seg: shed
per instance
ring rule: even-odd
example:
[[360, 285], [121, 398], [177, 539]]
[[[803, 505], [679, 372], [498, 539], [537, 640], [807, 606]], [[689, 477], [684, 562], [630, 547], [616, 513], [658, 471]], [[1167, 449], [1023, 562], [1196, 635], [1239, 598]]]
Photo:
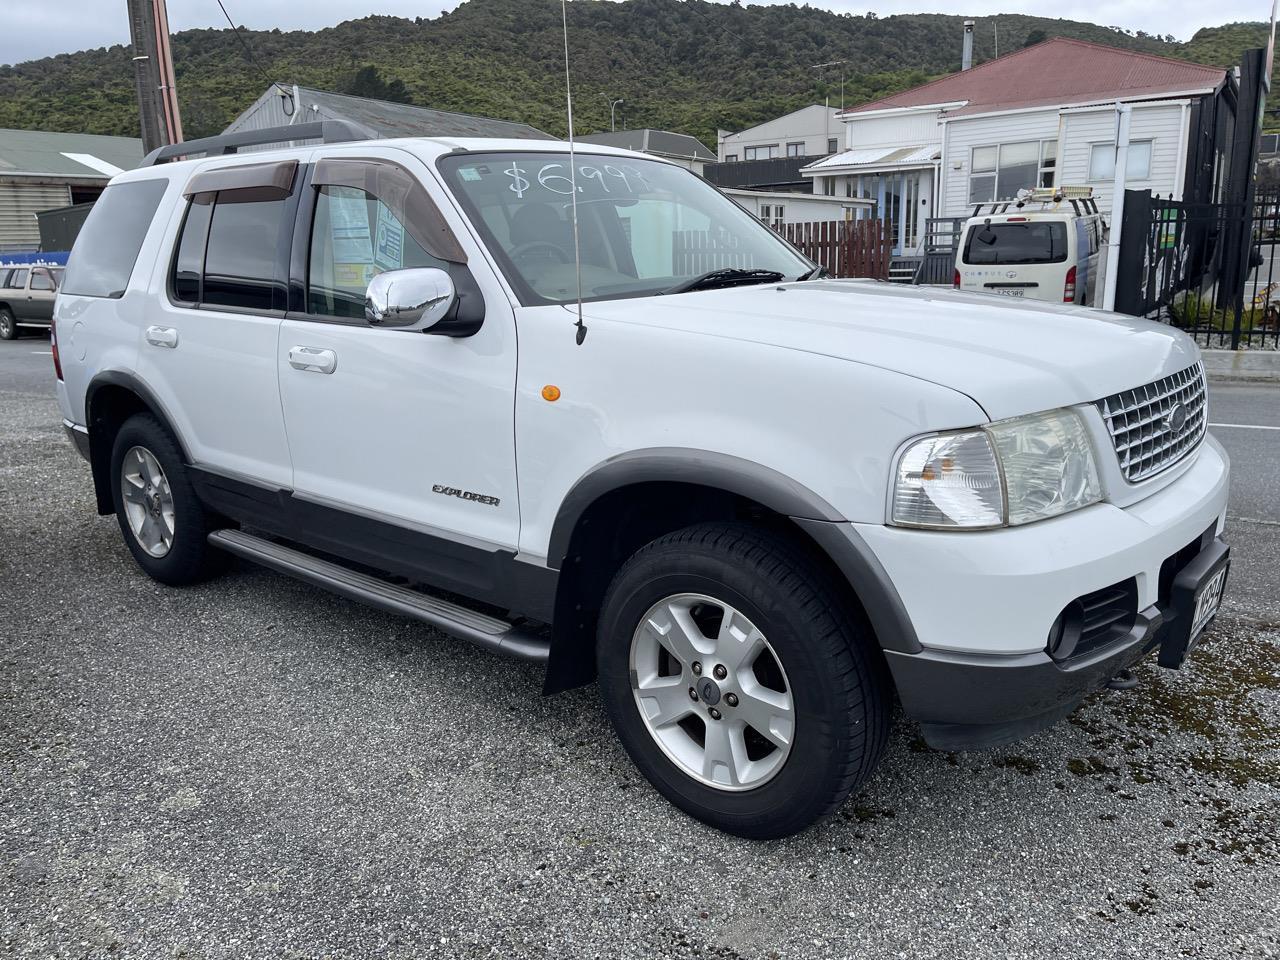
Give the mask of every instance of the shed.
[[37, 214], [52, 209], [94, 201], [115, 174], [138, 166], [143, 157], [142, 140], [134, 138], [28, 130], [0, 129], [0, 252], [34, 251], [39, 247], [40, 237]]

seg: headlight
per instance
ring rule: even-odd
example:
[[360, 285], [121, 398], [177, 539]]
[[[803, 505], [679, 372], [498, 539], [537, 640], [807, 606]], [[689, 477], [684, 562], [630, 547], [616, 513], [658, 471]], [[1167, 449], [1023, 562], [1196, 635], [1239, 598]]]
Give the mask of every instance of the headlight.
[[897, 525], [945, 529], [979, 529], [1022, 524], [1055, 516], [1101, 500], [1101, 488], [1087, 431], [1079, 415], [1068, 408], [993, 423], [982, 428], [921, 438], [908, 446], [898, 458], [890, 520]]

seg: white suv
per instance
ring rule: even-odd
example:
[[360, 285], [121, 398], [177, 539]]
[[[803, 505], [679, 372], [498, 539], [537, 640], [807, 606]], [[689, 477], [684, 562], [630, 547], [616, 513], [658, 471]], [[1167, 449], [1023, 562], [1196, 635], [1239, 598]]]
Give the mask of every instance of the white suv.
[[[544, 667], [547, 694], [598, 679], [607, 710], [633, 760], [663, 795], [694, 816], [744, 837], [785, 836], [832, 810], [872, 772], [883, 750], [895, 694], [932, 746], [956, 750], [1006, 743], [1051, 725], [1150, 651], [1176, 668], [1217, 608], [1226, 574], [1227, 455], [1207, 432], [1206, 388], [1196, 345], [1177, 329], [1097, 312], [871, 282], [830, 280], [773, 232], [685, 168], [594, 144], [571, 163], [567, 143], [424, 139], [355, 143], [332, 121], [183, 144], [112, 180], [78, 238], [56, 306], [55, 361], [65, 429], [91, 464], [100, 514], [114, 513], [134, 558], [151, 577], [176, 586], [208, 575], [226, 551]], [[235, 147], [286, 137], [318, 145], [235, 156]], [[570, 189], [576, 180], [580, 281]]]

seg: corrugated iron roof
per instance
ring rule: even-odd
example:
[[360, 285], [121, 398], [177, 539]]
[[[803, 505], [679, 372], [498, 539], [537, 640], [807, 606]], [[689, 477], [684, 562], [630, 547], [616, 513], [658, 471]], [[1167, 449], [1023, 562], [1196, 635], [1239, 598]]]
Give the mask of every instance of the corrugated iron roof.
[[[360, 97], [333, 93], [306, 88], [299, 88], [303, 109], [313, 113], [312, 106], [318, 107], [320, 115], [333, 119], [345, 119], [362, 125], [381, 138], [432, 136], [478, 138], [556, 139], [527, 124]], [[236, 121], [229, 129], [236, 128]]]
[[1117, 99], [1145, 99], [1185, 92], [1215, 89], [1226, 77], [1227, 70], [1078, 40], [1058, 37], [933, 81], [845, 111], [846, 116], [892, 108], [961, 102], [965, 105], [948, 111], [947, 116], [960, 116], [1040, 106], [1113, 101]]
[[927, 166], [940, 155], [940, 148], [935, 145], [913, 145], [902, 147], [856, 148], [826, 157], [802, 168], [802, 172], [818, 172], [833, 168], [865, 167], [869, 169], [893, 167]]
[[0, 176], [31, 175], [73, 179], [108, 179], [113, 170], [136, 169], [143, 157], [142, 140], [134, 138], [30, 130], [0, 129]]
[[717, 158], [714, 152], [692, 136], [650, 128], [638, 128], [584, 135], [576, 138], [581, 141], [674, 157], [691, 158], [707, 162], [715, 162]]

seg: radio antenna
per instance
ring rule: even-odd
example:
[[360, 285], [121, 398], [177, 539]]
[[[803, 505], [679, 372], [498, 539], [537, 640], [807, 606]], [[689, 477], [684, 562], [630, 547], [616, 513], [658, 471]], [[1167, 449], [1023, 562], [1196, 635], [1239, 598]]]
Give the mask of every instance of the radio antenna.
[[576, 344], [581, 345], [585, 339], [587, 331], [583, 318], [580, 244], [577, 208], [576, 162], [574, 132], [567, 22], [567, 0], [561, 0], [565, 64], [566, 98], [570, 168], [571, 202], [571, 210], [574, 244], [577, 297]]

